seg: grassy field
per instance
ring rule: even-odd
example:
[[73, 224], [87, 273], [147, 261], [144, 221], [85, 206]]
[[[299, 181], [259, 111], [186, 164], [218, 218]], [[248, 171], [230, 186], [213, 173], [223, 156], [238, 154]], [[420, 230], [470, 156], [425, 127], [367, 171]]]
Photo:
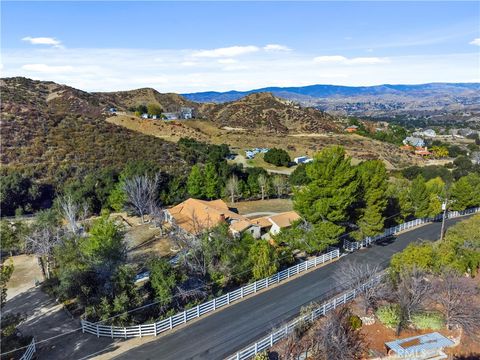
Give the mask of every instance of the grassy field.
[[261, 212], [270, 212], [277, 213], [289, 211], [293, 210], [293, 204], [291, 199], [268, 199], [261, 201], [263, 200], [246, 201], [238, 202], [234, 204], [229, 204], [229, 206], [237, 209], [239, 213], [243, 215], [252, 213]]

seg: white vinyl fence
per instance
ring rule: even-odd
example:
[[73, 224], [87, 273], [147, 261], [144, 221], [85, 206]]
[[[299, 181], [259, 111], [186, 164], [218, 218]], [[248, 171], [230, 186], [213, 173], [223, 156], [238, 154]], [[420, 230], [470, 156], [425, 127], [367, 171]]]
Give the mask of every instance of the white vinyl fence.
[[[440, 214], [436, 216], [431, 218], [415, 219], [409, 222], [398, 225], [387, 229], [382, 233], [374, 237], [367, 237], [361, 241], [355, 242], [351, 242], [345, 239], [343, 246], [345, 250], [350, 251], [354, 251], [365, 247], [375, 242], [380, 239], [385, 238], [392, 235], [397, 233], [423, 224], [428, 223], [435, 221], [441, 220], [444, 214]], [[480, 212], [480, 207], [458, 211], [451, 211], [447, 213], [447, 218], [453, 218], [461, 216], [475, 213]]]
[[36, 351], [35, 339], [33, 338], [27, 349], [20, 359], [18, 360], [28, 360], [32, 359], [33, 356]]
[[[311, 312], [310, 314], [298, 317], [294, 320], [278, 330], [273, 332], [269, 335], [229, 357], [225, 360], [241, 360], [248, 359], [269, 348], [284, 338], [294, 331], [296, 327], [305, 322], [311, 322], [339, 306], [345, 304], [354, 299], [361, 294], [366, 287], [371, 286], [372, 282], [369, 282], [356, 289], [351, 290], [340, 295], [325, 303]], [[376, 282], [381, 280], [382, 274], [376, 279], [372, 281]]]
[[277, 273], [267, 278], [262, 279], [247, 285], [190, 309], [179, 313], [166, 319], [154, 323], [123, 327], [104, 325], [83, 320], [81, 322], [83, 332], [92, 334], [98, 337], [124, 338], [148, 336], [157, 336], [157, 335], [193, 320], [205, 314], [212, 312], [247, 296], [281, 282], [291, 277], [339, 257], [340, 253], [340, 249], [335, 249], [330, 252], [298, 264]]

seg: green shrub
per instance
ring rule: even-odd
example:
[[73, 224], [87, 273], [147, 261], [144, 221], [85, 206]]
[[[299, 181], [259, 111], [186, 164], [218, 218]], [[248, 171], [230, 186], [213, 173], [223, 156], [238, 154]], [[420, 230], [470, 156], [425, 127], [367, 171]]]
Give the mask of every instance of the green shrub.
[[412, 322], [415, 327], [419, 329], [427, 329], [438, 330], [444, 328], [444, 320], [440, 313], [419, 313], [412, 316]]
[[359, 316], [355, 315], [351, 315], [349, 320], [351, 328], [354, 330], [360, 329], [362, 326], [362, 321]]
[[380, 322], [387, 326], [387, 327], [395, 329], [398, 325], [400, 322], [400, 310], [398, 305], [390, 304], [382, 306], [377, 310], [376, 315]]

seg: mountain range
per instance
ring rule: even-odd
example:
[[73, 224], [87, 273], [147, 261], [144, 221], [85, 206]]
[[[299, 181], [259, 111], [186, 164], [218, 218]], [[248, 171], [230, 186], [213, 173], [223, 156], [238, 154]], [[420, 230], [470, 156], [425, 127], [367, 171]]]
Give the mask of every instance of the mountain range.
[[304, 106], [313, 106], [321, 110], [336, 114], [361, 116], [392, 117], [400, 115], [434, 115], [446, 111], [457, 111], [480, 113], [480, 83], [428, 83], [416, 85], [391, 85], [387, 84], [375, 86], [362, 86], [358, 87], [330, 85], [314, 85], [299, 87], [269, 87], [245, 91], [210, 92], [188, 93], [182, 95], [190, 101], [220, 103], [234, 101], [253, 93], [269, 92], [278, 97], [296, 102]]

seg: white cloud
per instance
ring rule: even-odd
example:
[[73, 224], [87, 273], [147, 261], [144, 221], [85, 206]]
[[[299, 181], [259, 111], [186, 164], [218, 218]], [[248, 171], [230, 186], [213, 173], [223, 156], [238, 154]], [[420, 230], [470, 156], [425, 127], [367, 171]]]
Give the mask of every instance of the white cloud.
[[473, 45], [480, 46], [480, 38], [476, 38], [469, 43], [469, 44]]
[[238, 63], [238, 61], [234, 59], [228, 58], [224, 59], [219, 59], [217, 62], [220, 64], [233, 64]]
[[30, 72], [41, 73], [59, 73], [72, 72], [74, 69], [74, 67], [66, 65], [62, 66], [52, 66], [45, 64], [26, 64], [21, 67], [22, 69]]
[[[226, 57], [214, 58], [193, 58], [192, 54], [201, 50], [115, 49], [62, 49], [50, 47], [48, 48], [30, 48], [2, 49], [2, 77], [23, 76], [40, 80], [48, 80], [72, 86], [87, 91], [110, 91], [125, 90], [143, 87], [153, 87], [162, 92], [177, 92], [244, 90], [270, 86], [299, 86], [313, 84], [329, 84], [358, 86], [388, 83], [397, 83], [410, 84], [432, 82], [470, 82], [478, 77], [478, 51], [460, 54], [444, 54], [409, 56], [393, 56], [380, 62], [371, 58], [342, 56], [322, 57], [314, 63], [312, 53], [286, 52], [279, 57], [263, 50], [237, 58]], [[227, 59], [238, 60], [236, 63]]]
[[180, 63], [183, 66], [188, 67], [192, 67], [198, 65], [198, 63], [197, 62], [189, 61], [184, 61]]
[[48, 45], [52, 46], [57, 47], [61, 46], [61, 41], [51, 37], [31, 37], [30, 36], [22, 38], [22, 41], [24, 41], [28, 42], [33, 45]]
[[213, 49], [209, 50], [201, 50], [193, 53], [192, 56], [198, 58], [202, 57], [207, 58], [232, 57], [253, 53], [259, 51], [259, 48], [256, 46], [251, 45], [247, 46], [234, 46], [222, 48]]
[[385, 63], [389, 62], [389, 58], [369, 57], [363, 57], [349, 58], [339, 55], [335, 55], [331, 56], [318, 56], [313, 59], [314, 63], [328, 64], [351, 65], [371, 65]]
[[266, 51], [291, 51], [292, 49], [284, 45], [276, 44], [269, 44], [265, 46], [262, 48]]

